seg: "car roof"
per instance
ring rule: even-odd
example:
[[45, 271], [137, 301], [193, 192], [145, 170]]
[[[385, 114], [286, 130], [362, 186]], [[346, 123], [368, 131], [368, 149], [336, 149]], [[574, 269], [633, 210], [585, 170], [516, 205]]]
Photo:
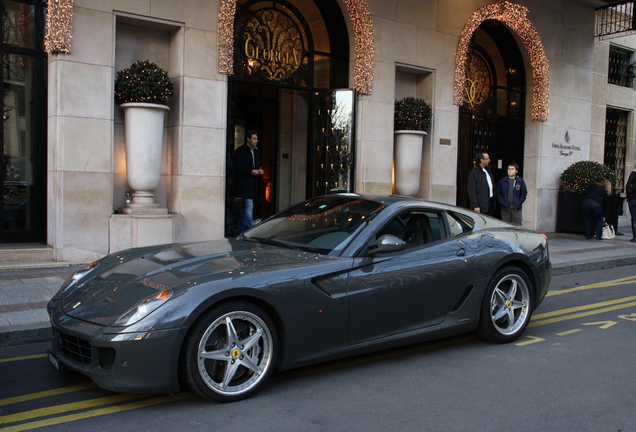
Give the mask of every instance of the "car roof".
[[389, 206], [396, 204], [403, 205], [413, 204], [416, 205], [420, 205], [424, 204], [430, 207], [440, 209], [448, 209], [454, 207], [448, 204], [408, 196], [377, 194], [368, 194], [346, 193], [333, 194], [337, 196], [353, 197], [357, 197], [371, 201], [377, 202]]

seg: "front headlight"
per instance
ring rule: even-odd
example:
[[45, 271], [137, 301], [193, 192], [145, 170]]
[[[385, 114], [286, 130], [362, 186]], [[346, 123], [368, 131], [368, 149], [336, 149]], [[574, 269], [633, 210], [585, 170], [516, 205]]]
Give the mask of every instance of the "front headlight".
[[94, 269], [99, 266], [99, 261], [95, 261], [87, 267], [76, 272], [68, 278], [59, 290], [54, 296], [53, 299], [55, 299], [70, 288], [78, 284], [80, 280]]
[[154, 296], [148, 298], [139, 303], [134, 307], [119, 318], [111, 325], [115, 327], [123, 327], [131, 325], [139, 321], [144, 318], [171, 298], [175, 291], [171, 288], [167, 290], [165, 290]]

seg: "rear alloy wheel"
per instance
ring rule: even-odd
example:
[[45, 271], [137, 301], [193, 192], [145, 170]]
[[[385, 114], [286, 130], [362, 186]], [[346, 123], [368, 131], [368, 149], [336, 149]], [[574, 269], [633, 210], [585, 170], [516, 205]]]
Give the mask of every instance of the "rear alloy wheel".
[[272, 322], [264, 311], [252, 304], [243, 302], [235, 302], [222, 305], [209, 312], [195, 324], [185, 343], [184, 354], [185, 377], [190, 388], [198, 394], [206, 398], [223, 402], [231, 402], [246, 398], [254, 394], [274, 370], [276, 353], [276, 332]]
[[484, 297], [478, 329], [478, 334], [488, 340], [499, 343], [505, 343], [513, 341], [518, 338], [528, 325], [531, 315], [531, 299], [530, 284], [526, 275], [522, 270], [514, 267], [506, 267], [497, 272], [492, 279]]

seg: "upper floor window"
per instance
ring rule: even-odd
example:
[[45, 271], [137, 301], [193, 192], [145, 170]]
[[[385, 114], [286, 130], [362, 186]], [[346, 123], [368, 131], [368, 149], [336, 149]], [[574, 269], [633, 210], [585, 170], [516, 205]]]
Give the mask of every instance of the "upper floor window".
[[609, 64], [608, 73], [608, 81], [609, 83], [627, 87], [631, 87], [633, 75], [633, 68], [630, 64], [632, 57], [632, 52], [628, 50], [613, 46], [610, 46]]

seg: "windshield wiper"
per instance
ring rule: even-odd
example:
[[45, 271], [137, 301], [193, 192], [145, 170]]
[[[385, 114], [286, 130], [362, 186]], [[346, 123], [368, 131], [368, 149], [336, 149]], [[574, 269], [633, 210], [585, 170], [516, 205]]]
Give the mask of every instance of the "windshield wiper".
[[274, 239], [270, 237], [243, 237], [244, 240], [253, 241], [257, 241], [262, 244], [266, 244], [276, 246], [283, 247], [289, 249], [297, 250], [300, 248], [292, 246], [284, 242]]

